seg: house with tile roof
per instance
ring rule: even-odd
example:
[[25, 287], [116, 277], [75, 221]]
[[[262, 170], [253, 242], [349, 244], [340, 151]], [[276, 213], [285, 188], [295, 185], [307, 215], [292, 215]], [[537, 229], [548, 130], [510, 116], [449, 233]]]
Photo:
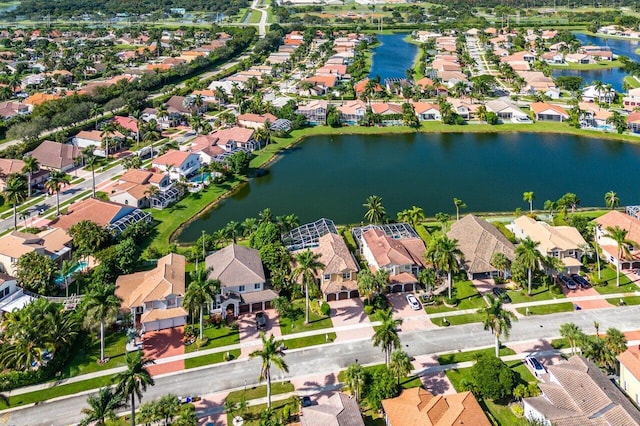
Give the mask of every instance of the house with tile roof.
[[30, 155], [38, 160], [41, 168], [66, 172], [72, 169], [77, 163], [77, 162], [82, 156], [81, 150], [76, 146], [72, 144], [65, 144], [47, 140], [45, 140], [32, 151]]
[[[596, 232], [596, 240], [602, 251], [604, 260], [618, 267], [622, 270], [640, 268], [640, 237], [640, 221], [637, 216], [615, 210], [613, 210], [600, 217], [595, 220], [597, 225]], [[618, 227], [627, 231], [626, 239], [638, 245], [629, 247], [630, 254], [620, 259], [618, 259], [618, 250], [617, 243], [609, 235], [607, 228], [613, 228]]]
[[351, 125], [357, 124], [359, 122], [364, 119], [364, 117], [367, 111], [367, 106], [363, 101], [359, 100], [355, 100], [353, 101], [348, 101], [343, 105], [338, 106], [337, 109], [339, 113], [341, 123], [342, 122]]
[[191, 152], [172, 149], [168, 151], [164, 154], [152, 160], [152, 167], [164, 173], [168, 174], [171, 180], [179, 180], [182, 178], [186, 179], [199, 171], [200, 167], [200, 159], [198, 154]]
[[168, 175], [160, 173], [156, 173], [147, 170], [129, 169], [113, 184], [103, 189], [109, 196], [109, 200], [115, 203], [143, 208], [151, 206], [152, 191], [151, 186], [158, 187], [158, 192], [165, 192], [173, 186]]
[[447, 236], [458, 241], [457, 246], [463, 255], [462, 266], [467, 273], [470, 279], [477, 279], [500, 275], [504, 271], [500, 271], [491, 264], [494, 254], [498, 253], [502, 253], [512, 262], [515, 256], [515, 247], [494, 225], [489, 222], [474, 215], [470, 214], [458, 221], [453, 223]]
[[279, 295], [271, 289], [265, 287], [266, 281], [263, 265], [258, 251], [252, 248], [232, 244], [207, 256], [205, 262], [207, 268], [213, 268], [208, 278], [220, 280], [221, 292], [212, 303], [212, 309], [216, 310], [224, 317], [236, 317], [241, 313], [259, 311], [269, 308], [273, 300]]
[[340, 392], [336, 392], [323, 402], [306, 407], [302, 406], [302, 414], [300, 417], [300, 426], [364, 426], [365, 424], [358, 404], [355, 398]]
[[106, 157], [107, 155], [106, 151], [107, 147], [105, 141], [105, 145], [103, 148], [103, 142], [108, 136], [110, 139], [108, 146], [109, 153], [115, 152], [118, 147], [125, 141], [126, 137], [120, 132], [116, 130], [112, 135], [105, 135], [99, 130], [95, 130], [85, 131], [83, 130], [73, 137], [73, 144], [77, 146], [80, 150], [93, 146], [94, 148], [94, 154], [97, 156]]
[[273, 124], [277, 119], [277, 117], [270, 113], [260, 114], [246, 113], [248, 114], [241, 114], [237, 116], [237, 121], [240, 126], [247, 128], [255, 129], [264, 128], [266, 123]]
[[491, 424], [472, 392], [465, 392], [446, 395], [435, 395], [421, 387], [404, 389], [398, 397], [381, 400], [387, 426], [456, 426], [461, 425], [490, 426]]
[[212, 137], [217, 138], [216, 144], [224, 148], [228, 152], [233, 152], [239, 149], [245, 150], [251, 152], [261, 147], [260, 143], [254, 139], [255, 130], [251, 128], [246, 128], [236, 126], [228, 128], [219, 129], [209, 135]]
[[524, 215], [515, 219], [513, 223], [508, 226], [519, 240], [529, 237], [538, 244], [537, 249], [544, 256], [552, 256], [561, 259], [565, 267], [564, 272], [571, 274], [579, 272], [582, 266], [581, 259], [583, 252], [582, 247], [586, 246], [586, 242], [580, 233], [576, 228], [568, 226], [553, 226]]
[[562, 122], [568, 120], [570, 116], [568, 112], [563, 108], [557, 105], [551, 104], [544, 102], [535, 102], [530, 104], [530, 108], [533, 112], [535, 116], [535, 121], [543, 121]]
[[640, 133], [640, 112], [631, 112], [627, 117], [627, 124], [630, 131], [634, 133]]
[[437, 121], [441, 120], [441, 117], [439, 105], [430, 103], [422, 102], [413, 102], [412, 104], [415, 112], [417, 116], [420, 121]]
[[22, 169], [25, 163], [21, 160], [15, 159], [10, 159], [0, 158], [0, 191], [3, 191], [6, 186], [6, 181], [8, 176], [16, 173], [23, 174]]
[[623, 106], [625, 110], [631, 112], [635, 110], [640, 109], [640, 87], [632, 89], [629, 89], [626, 96], [623, 97]]
[[83, 220], [89, 220], [116, 233], [120, 233], [130, 225], [142, 221], [150, 223], [151, 219], [151, 215], [133, 206], [122, 205], [108, 201], [104, 201], [97, 198], [89, 198], [73, 203], [67, 208], [67, 213], [56, 218], [49, 224], [53, 227], [60, 228], [67, 230], [75, 224]]
[[578, 355], [574, 355], [568, 360], [556, 365], [547, 365], [548, 378], [538, 384], [542, 395], [523, 399], [525, 417], [560, 426], [598, 426], [602, 425], [613, 426], [627, 426], [640, 425], [640, 412], [616, 385], [592, 362]]
[[185, 279], [186, 258], [180, 254], [171, 253], [159, 259], [156, 268], [149, 271], [143, 271], [131, 274], [119, 276], [116, 282], [116, 289], [115, 293], [121, 300], [121, 310], [125, 312], [131, 312], [136, 327], [146, 331], [155, 331], [185, 325], [188, 313], [182, 306], [184, 295], [186, 290]]
[[72, 238], [63, 230], [54, 228], [46, 230], [36, 234], [15, 231], [0, 237], [0, 265], [3, 271], [12, 276], [16, 276], [17, 272], [16, 265], [18, 260], [22, 255], [33, 252], [45, 255], [59, 263], [64, 259], [70, 259]]
[[640, 346], [631, 346], [625, 351], [618, 355], [619, 367], [619, 382], [620, 386], [623, 390], [636, 404], [640, 404]]
[[305, 116], [308, 124], [313, 125], [324, 125], [326, 122], [326, 116], [327, 112], [328, 104], [326, 100], [313, 100], [305, 105], [298, 105], [297, 113]]

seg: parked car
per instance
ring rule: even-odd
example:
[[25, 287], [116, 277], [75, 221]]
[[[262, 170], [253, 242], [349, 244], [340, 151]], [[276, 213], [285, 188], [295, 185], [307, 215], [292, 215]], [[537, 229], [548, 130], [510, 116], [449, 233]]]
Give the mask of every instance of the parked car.
[[570, 290], [574, 290], [578, 288], [577, 284], [569, 277], [563, 274], [559, 274], [558, 277], [563, 284], [564, 285]]
[[308, 407], [312, 405], [312, 402], [310, 396], [303, 396], [301, 400], [301, 403], [302, 407]]
[[503, 303], [511, 303], [511, 299], [510, 298], [504, 289], [499, 287], [493, 287], [492, 292], [495, 297], [502, 300]]
[[421, 308], [421, 306], [417, 298], [412, 294], [407, 294], [406, 299], [408, 303], [413, 310], [420, 310]]
[[257, 312], [255, 317], [256, 319], [256, 326], [257, 330], [265, 330], [266, 328], [266, 314], [263, 312]]
[[591, 287], [591, 285], [588, 280], [584, 277], [578, 274], [572, 274], [571, 277], [581, 288], [586, 289]]
[[534, 375], [538, 378], [542, 375], [547, 373], [546, 369], [535, 357], [531, 356], [527, 356], [524, 361], [527, 366], [531, 369]]

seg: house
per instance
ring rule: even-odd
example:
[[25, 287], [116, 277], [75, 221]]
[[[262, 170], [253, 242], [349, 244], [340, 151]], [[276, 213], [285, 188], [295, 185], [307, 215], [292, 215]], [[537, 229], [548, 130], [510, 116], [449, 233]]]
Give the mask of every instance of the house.
[[141, 328], [143, 332], [161, 330], [185, 325], [188, 313], [182, 306], [185, 290], [185, 274], [186, 260], [184, 256], [175, 253], [171, 253], [159, 259], [156, 268], [149, 271], [144, 271], [126, 275], [122, 275], [117, 278], [115, 294], [121, 299], [121, 311], [130, 312], [137, 328]]
[[266, 123], [273, 124], [277, 119], [277, 117], [269, 113], [261, 114], [241, 114], [237, 116], [237, 121], [239, 125], [246, 128], [257, 129], [264, 128]]
[[421, 102], [414, 102], [413, 104], [414, 110], [417, 116], [420, 121], [437, 121], [441, 120], [441, 116], [439, 106], [436, 104]]
[[117, 131], [110, 135], [104, 135], [100, 130], [91, 130], [89, 131], [80, 131], [77, 135], [73, 137], [73, 144], [77, 146], [81, 150], [91, 146], [95, 147], [94, 152], [96, 156], [106, 157], [107, 142], [105, 142], [103, 148], [103, 142], [107, 137], [111, 138], [108, 142], [108, 154], [116, 151], [117, 146], [121, 144], [126, 138], [121, 132]]
[[205, 262], [206, 268], [213, 268], [208, 278], [220, 280], [221, 292], [212, 303], [212, 308], [219, 311], [223, 318], [230, 317], [236, 317], [241, 313], [259, 311], [271, 307], [271, 302], [278, 297], [277, 293], [270, 289], [265, 287], [266, 281], [264, 270], [259, 252], [251, 248], [232, 244], [207, 256]]
[[633, 132], [634, 133], [640, 133], [640, 112], [632, 112], [627, 116], [627, 120], [626, 120], [629, 130]]
[[640, 221], [636, 214], [629, 214], [637, 211], [637, 206], [628, 206], [625, 214], [615, 209], [609, 212], [595, 220], [597, 225], [596, 232], [596, 240], [603, 253], [603, 259], [621, 269], [631, 269], [640, 268], [640, 251], [633, 246], [628, 246], [630, 255], [618, 260], [618, 250], [617, 243], [609, 237], [607, 228], [612, 228], [619, 227], [627, 232], [626, 240], [632, 241], [640, 246]]
[[201, 164], [209, 164], [217, 157], [226, 153], [224, 145], [218, 145], [219, 138], [214, 135], [210, 134], [208, 135], [201, 135], [193, 139], [188, 149], [188, 151], [199, 155], [199, 160]]
[[0, 237], [0, 262], [3, 272], [13, 276], [17, 275], [16, 265], [18, 260], [22, 255], [33, 252], [36, 252], [49, 257], [60, 264], [63, 259], [70, 259], [71, 245], [72, 238], [62, 229], [49, 229], [36, 234], [15, 231]]
[[371, 103], [371, 109], [373, 114], [380, 116], [381, 120], [381, 124], [388, 126], [395, 126], [403, 124], [402, 117], [402, 108], [400, 105], [381, 102]]
[[22, 160], [0, 158], [0, 191], [3, 191], [6, 186], [6, 181], [8, 176], [16, 173], [23, 174], [22, 170], [25, 164]]
[[172, 96], [165, 104], [170, 118], [178, 121], [195, 113], [202, 113], [206, 111], [207, 107], [206, 102], [201, 106], [196, 106], [194, 97]]
[[0, 116], [6, 120], [18, 116], [22, 115], [26, 115], [30, 112], [28, 106], [23, 104], [19, 102], [11, 101], [4, 102], [0, 102]]
[[[323, 270], [319, 271], [317, 277], [325, 301], [329, 301], [340, 300], [359, 296], [357, 281], [357, 274], [359, 270], [357, 263], [340, 235], [332, 232], [329, 232], [319, 238], [317, 246], [308, 249], [319, 256], [319, 261], [325, 265]], [[292, 256], [295, 254], [307, 249], [292, 252]]]
[[151, 206], [152, 192], [151, 186], [158, 187], [158, 192], [165, 193], [172, 185], [168, 175], [145, 170], [129, 169], [111, 186], [102, 190], [107, 193], [110, 201], [115, 203], [134, 206], [138, 208], [145, 208]]
[[226, 128], [217, 130], [209, 135], [209, 136], [217, 138], [216, 144], [224, 148], [228, 152], [233, 152], [240, 149], [251, 152], [262, 147], [261, 142], [254, 140], [255, 130], [251, 128], [245, 128], [234, 126], [235, 127]]
[[535, 120], [539, 121], [543, 121], [562, 122], [568, 120], [570, 116], [568, 112], [563, 108], [557, 105], [551, 104], [544, 102], [535, 102], [530, 104], [530, 108], [533, 112], [535, 116]]
[[564, 60], [568, 63], [584, 64], [588, 64], [591, 63], [591, 58], [587, 55], [580, 53], [569, 53], [564, 56]]
[[122, 129], [128, 133], [133, 137], [138, 135], [139, 128], [138, 127], [138, 121], [134, 118], [122, 116], [115, 116], [112, 121], [117, 127]]
[[364, 426], [365, 424], [358, 404], [354, 397], [345, 394], [340, 392], [335, 392], [329, 398], [315, 405], [303, 406], [300, 421], [300, 426]]
[[564, 271], [570, 274], [575, 273], [579, 273], [582, 264], [580, 260], [583, 254], [583, 247], [587, 245], [585, 240], [576, 228], [568, 226], [553, 226], [524, 215], [517, 217], [509, 227], [514, 233], [516, 237], [521, 240], [528, 237], [538, 244], [537, 249], [544, 256], [552, 256], [561, 259], [564, 265]]
[[588, 102], [593, 102], [610, 103], [614, 101], [616, 96], [616, 92], [613, 88], [609, 87], [597, 88], [593, 85], [582, 88], [582, 97], [583, 101]]
[[609, 125], [607, 121], [613, 114], [613, 112], [603, 108], [594, 103], [588, 102], [580, 102], [578, 105], [579, 109], [583, 111], [580, 118], [580, 122], [581, 126], [597, 127], [602, 128]]
[[354, 228], [352, 232], [361, 254], [367, 262], [371, 270], [375, 272], [379, 269], [383, 269], [390, 273], [389, 291], [394, 292], [403, 292], [408, 290], [412, 291], [416, 289], [418, 285], [417, 275], [420, 270], [425, 267], [424, 255], [426, 251], [424, 243], [410, 225], [402, 223], [395, 224], [375, 225]]
[[627, 94], [627, 96], [623, 97], [623, 106], [625, 110], [630, 112], [635, 110], [640, 109], [640, 87], [634, 89], [630, 89]]
[[54, 94], [48, 94], [37, 92], [25, 99], [22, 103], [28, 106], [30, 113], [33, 109], [33, 108], [46, 102], [62, 98], [58, 95]]
[[[366, 78], [365, 79], [358, 82], [354, 85], [354, 91], [358, 97], [363, 93], [364, 93], [367, 87], [369, 80], [370, 79]], [[379, 93], [384, 91], [383, 87], [378, 83], [374, 81], [372, 88], [373, 92], [375, 93]]]
[[363, 120], [367, 110], [366, 104], [358, 99], [353, 101], [349, 101], [344, 104], [337, 107], [337, 109], [340, 115], [340, 121], [347, 124], [352, 125], [356, 124]]
[[72, 169], [82, 157], [81, 150], [76, 146], [72, 144], [65, 144], [47, 140], [45, 140], [32, 151], [30, 155], [38, 160], [41, 168], [66, 172]]
[[314, 100], [305, 105], [299, 105], [296, 113], [306, 116], [306, 122], [311, 125], [324, 125], [326, 122], [327, 109], [328, 105], [327, 101], [323, 100]]
[[152, 160], [152, 167], [163, 172], [168, 174], [171, 180], [181, 180], [182, 178], [187, 179], [199, 171], [200, 165], [199, 155], [191, 152], [176, 150], [169, 150], [164, 154]]
[[515, 104], [509, 100], [504, 98], [489, 101], [485, 104], [487, 111], [495, 113], [498, 117], [500, 119], [504, 121], [516, 121], [520, 119], [528, 119], [528, 116]]
[[492, 424], [487, 418], [475, 397], [470, 391], [445, 395], [435, 395], [421, 387], [404, 389], [398, 397], [381, 400], [387, 426], [422, 426], [426, 425], [441, 426], [456, 426], [461, 425], [488, 426]]
[[619, 367], [619, 382], [620, 386], [623, 390], [636, 404], [640, 404], [640, 347], [636, 346], [629, 346], [627, 350], [618, 355]]
[[624, 394], [594, 363], [578, 355], [574, 355], [566, 361], [558, 364], [546, 366], [549, 377], [544, 383], [538, 383], [542, 395], [523, 399], [524, 413], [526, 418], [540, 421], [544, 424], [597, 426], [601, 425], [616, 426], [623, 426], [640, 425], [640, 412]]
[[463, 255], [462, 267], [467, 273], [470, 279], [487, 278], [485, 277], [500, 275], [503, 271], [498, 270], [492, 263], [493, 256], [497, 253], [502, 253], [512, 262], [515, 257], [515, 247], [494, 225], [474, 215], [469, 214], [460, 220], [452, 224], [451, 229], [446, 235], [450, 238], [458, 241], [457, 246]]

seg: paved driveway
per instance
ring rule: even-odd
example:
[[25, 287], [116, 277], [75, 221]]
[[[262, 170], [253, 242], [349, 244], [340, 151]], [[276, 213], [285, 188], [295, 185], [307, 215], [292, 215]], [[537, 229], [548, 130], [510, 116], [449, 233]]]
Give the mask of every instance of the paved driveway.
[[[585, 289], [579, 288], [575, 290], [568, 290], [565, 286], [561, 286], [563, 292], [570, 302], [572, 298], [587, 296], [599, 296], [599, 293], [595, 289], [591, 288]], [[590, 309], [607, 308], [613, 306], [607, 300], [603, 299], [596, 300], [589, 300], [577, 301], [573, 304], [580, 306], [581, 309]]]
[[352, 340], [363, 338], [370, 338], [374, 332], [373, 328], [370, 324], [368, 316], [364, 312], [364, 307], [362, 299], [358, 298], [349, 299], [329, 302], [331, 309], [331, 317], [333, 328], [345, 328], [336, 330], [336, 342]]
[[[184, 327], [174, 327], [174, 328], [150, 332], [145, 333], [143, 343], [144, 356], [153, 359], [164, 358], [184, 354], [185, 350], [184, 344], [182, 340], [184, 335]], [[157, 375], [172, 372], [184, 370], [185, 366], [184, 359], [163, 364], [149, 366], [149, 370], [152, 375]]]
[[[238, 319], [240, 338], [240, 344], [244, 343], [260, 341], [260, 336], [259, 332], [256, 328], [255, 317], [255, 312], [241, 315]], [[282, 335], [279, 324], [277, 311], [274, 309], [268, 309], [264, 311], [267, 316], [267, 324], [265, 332], [266, 335], [273, 334], [276, 338], [280, 338]], [[241, 349], [241, 357], [247, 356], [256, 349], [259, 349], [259, 345], [254, 345], [250, 346], [243, 346]]]
[[[435, 372], [420, 374], [421, 381], [425, 389], [429, 390], [433, 395], [447, 395], [456, 393], [455, 389], [444, 371]], [[412, 364], [415, 371], [419, 373], [425, 369], [439, 366], [437, 355], [418, 355], [412, 360]]]
[[387, 297], [393, 309], [394, 318], [400, 319], [404, 320], [401, 326], [401, 331], [423, 330], [437, 327], [431, 321], [428, 317], [424, 309], [414, 310], [410, 307], [406, 299], [406, 293], [395, 293], [391, 294], [388, 294]]

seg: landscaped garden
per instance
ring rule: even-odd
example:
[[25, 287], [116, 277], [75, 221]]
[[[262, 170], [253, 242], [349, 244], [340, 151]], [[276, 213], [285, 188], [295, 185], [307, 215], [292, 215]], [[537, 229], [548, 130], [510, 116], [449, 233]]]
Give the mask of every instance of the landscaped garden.
[[452, 298], [456, 305], [454, 306], [447, 306], [441, 298], [439, 303], [425, 306], [425, 309], [428, 314], [454, 311], [470, 309], [477, 309], [486, 307], [486, 303], [485, 301], [471, 281], [466, 280], [454, 282], [452, 293]]
[[[318, 330], [332, 327], [332, 322], [329, 316], [319, 313], [319, 307], [317, 302], [315, 301], [310, 302], [309, 323], [305, 324], [305, 300], [296, 300], [291, 303], [291, 313], [285, 316], [280, 315], [279, 319], [281, 332], [285, 335], [314, 330]], [[324, 335], [322, 337], [324, 340]]]
[[634, 292], [638, 290], [638, 286], [634, 283], [624, 274], [620, 272], [620, 286], [616, 286], [616, 271], [614, 266], [607, 265], [601, 268], [601, 279], [597, 279], [598, 275], [597, 271], [591, 274], [592, 282], [600, 282], [600, 284], [594, 284], [593, 288], [601, 294], [605, 295], [610, 294]]

